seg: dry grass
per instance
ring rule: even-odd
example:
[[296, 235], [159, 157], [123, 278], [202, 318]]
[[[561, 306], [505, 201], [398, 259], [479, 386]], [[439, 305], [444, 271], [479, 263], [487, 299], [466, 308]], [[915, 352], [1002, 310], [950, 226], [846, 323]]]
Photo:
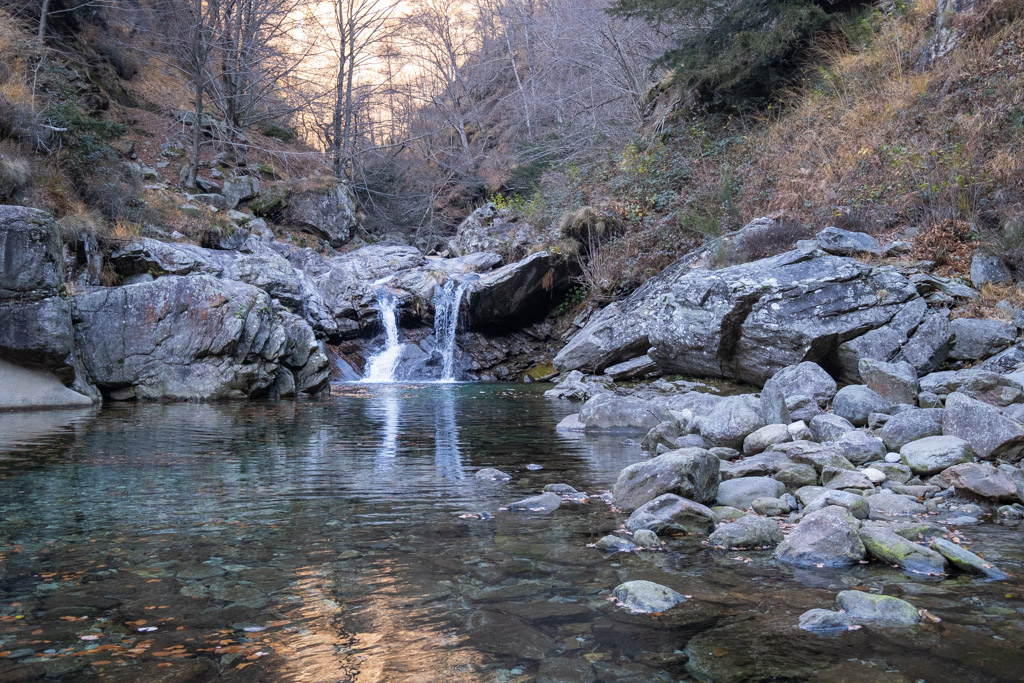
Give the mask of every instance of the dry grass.
[[986, 284], [979, 293], [979, 297], [953, 309], [951, 318], [993, 318], [1003, 320], [1012, 321], [1014, 317], [1014, 310], [1024, 310], [1024, 292], [1013, 285], [1000, 285]]

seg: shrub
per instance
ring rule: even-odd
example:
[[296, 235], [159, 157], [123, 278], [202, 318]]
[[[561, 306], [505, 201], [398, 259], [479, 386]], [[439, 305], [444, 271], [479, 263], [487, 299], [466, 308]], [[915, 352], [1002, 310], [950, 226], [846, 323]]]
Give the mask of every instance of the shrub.
[[13, 200], [16, 195], [28, 186], [31, 176], [31, 168], [29, 162], [23, 158], [0, 152], [0, 201], [8, 202]]

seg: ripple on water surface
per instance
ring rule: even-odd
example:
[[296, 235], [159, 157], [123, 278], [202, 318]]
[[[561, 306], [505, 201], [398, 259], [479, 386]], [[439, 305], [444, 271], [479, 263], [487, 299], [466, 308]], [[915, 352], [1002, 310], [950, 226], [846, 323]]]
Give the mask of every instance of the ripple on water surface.
[[[765, 553], [712, 553], [693, 540], [678, 539], [671, 552], [646, 552], [607, 557], [587, 546], [623, 521], [597, 499], [544, 516], [503, 512], [500, 506], [560, 481], [594, 493], [609, 487], [620, 468], [644, 455], [621, 437], [559, 436], [553, 426], [572, 406], [544, 400], [537, 387], [461, 384], [407, 386], [351, 384], [324, 399], [223, 404], [114, 406], [102, 410], [0, 415], [0, 675], [1, 679], [134, 680], [430, 681], [527, 680], [682, 680], [692, 671], [710, 680], [1014, 680], [1021, 661], [1021, 583], [922, 582], [872, 567], [833, 573], [780, 571]], [[831, 607], [836, 591], [854, 586], [901, 595], [945, 619], [893, 638], [865, 629], [825, 640], [794, 628], [800, 612], [816, 607]], [[656, 580], [692, 597], [661, 616], [630, 615], [607, 601], [615, 584], [636, 579]], [[1014, 574], [1021, 568], [1021, 552], [1003, 530], [971, 532]], [[483, 482], [472, 475], [483, 467], [496, 467], [513, 475], [508, 483]]]

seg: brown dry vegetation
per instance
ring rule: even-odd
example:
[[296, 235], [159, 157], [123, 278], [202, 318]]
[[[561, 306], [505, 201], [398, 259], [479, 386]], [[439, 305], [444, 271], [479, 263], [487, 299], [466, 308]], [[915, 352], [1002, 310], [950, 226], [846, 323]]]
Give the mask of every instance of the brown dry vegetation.
[[549, 177], [545, 192], [537, 203], [551, 214], [591, 202], [615, 210], [626, 229], [604, 245], [603, 268], [618, 275], [617, 293], [624, 294], [705, 239], [764, 215], [782, 216], [806, 230], [785, 230], [776, 245], [763, 245], [765, 254], [785, 250], [797, 239], [831, 224], [888, 238], [915, 227], [918, 256], [936, 261], [944, 271], [966, 273], [972, 249], [980, 242], [995, 245], [1016, 265], [1024, 265], [1024, 46], [1024, 0], [994, 0], [981, 12], [958, 16], [957, 27], [964, 39], [956, 50], [930, 64], [924, 58], [935, 27], [934, 0], [927, 0], [902, 8], [875, 9], [849, 22], [844, 32], [818, 41], [804, 82], [759, 116], [679, 114], [666, 119], [657, 135], [638, 141], [610, 162]]

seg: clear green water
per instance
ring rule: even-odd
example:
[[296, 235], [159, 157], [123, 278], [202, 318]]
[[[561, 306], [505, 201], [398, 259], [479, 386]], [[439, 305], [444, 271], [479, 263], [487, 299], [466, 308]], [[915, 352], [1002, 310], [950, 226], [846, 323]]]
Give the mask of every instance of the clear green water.
[[[416, 386], [347, 385], [341, 395], [316, 400], [204, 405], [126, 405], [91, 411], [0, 415], [0, 680], [243, 681], [657, 681], [688, 680], [686, 646], [694, 638], [694, 667], [710, 680], [1020, 680], [1024, 675], [1024, 584], [1017, 580], [995, 583], [961, 578], [927, 583], [872, 565], [844, 572], [807, 572], [775, 567], [768, 553], [712, 553], [694, 539], [674, 539], [671, 551], [607, 556], [587, 546], [623, 521], [595, 496], [587, 506], [565, 506], [550, 515], [504, 512], [499, 507], [560, 481], [595, 494], [609, 488], [620, 468], [643, 457], [640, 449], [620, 438], [564, 437], [553, 426], [573, 406], [544, 400], [539, 386], [461, 384]], [[853, 586], [902, 596], [944, 620], [895, 634], [865, 628], [825, 639], [796, 629], [797, 617], [808, 608], [832, 606], [836, 592]], [[628, 615], [607, 600], [613, 586], [630, 579], [653, 579], [694, 597], [662, 616]], [[987, 557], [1017, 576], [1024, 572], [1021, 530], [990, 525], [965, 530]], [[482, 467], [496, 467], [514, 475], [511, 483], [491, 484], [472, 476]]]

